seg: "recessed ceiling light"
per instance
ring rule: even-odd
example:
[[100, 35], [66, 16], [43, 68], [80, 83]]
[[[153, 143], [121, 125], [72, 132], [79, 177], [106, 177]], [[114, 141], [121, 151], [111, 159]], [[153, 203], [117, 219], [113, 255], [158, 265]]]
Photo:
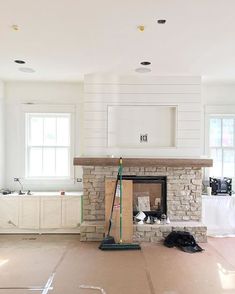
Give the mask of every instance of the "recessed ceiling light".
[[34, 69], [26, 67], [23, 67], [19, 68], [19, 71], [26, 73], [33, 73], [36, 71]]
[[158, 24], [165, 24], [166, 23], [166, 19], [159, 19], [157, 20]]
[[25, 64], [26, 62], [22, 60], [14, 60], [15, 63], [20, 64]]
[[141, 68], [136, 68], [135, 71], [139, 73], [146, 73], [151, 72], [151, 69], [150, 68], [140, 67]]
[[14, 24], [11, 26], [12, 30], [17, 31], [19, 30], [19, 26], [16, 24]]
[[152, 63], [148, 61], [144, 61], [139, 64], [146, 66], [151, 64]]
[[145, 30], [145, 26], [144, 25], [140, 25], [137, 27], [140, 32], [143, 32]]

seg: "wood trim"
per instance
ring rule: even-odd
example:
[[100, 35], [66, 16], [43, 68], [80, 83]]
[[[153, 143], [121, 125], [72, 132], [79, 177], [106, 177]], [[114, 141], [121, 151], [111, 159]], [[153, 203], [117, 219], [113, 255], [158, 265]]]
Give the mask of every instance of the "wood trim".
[[[157, 166], [165, 167], [213, 167], [213, 159], [194, 159], [172, 158], [123, 158], [123, 167], [159, 167]], [[75, 157], [72, 163], [76, 166], [117, 166], [119, 163], [119, 158], [93, 157]]]

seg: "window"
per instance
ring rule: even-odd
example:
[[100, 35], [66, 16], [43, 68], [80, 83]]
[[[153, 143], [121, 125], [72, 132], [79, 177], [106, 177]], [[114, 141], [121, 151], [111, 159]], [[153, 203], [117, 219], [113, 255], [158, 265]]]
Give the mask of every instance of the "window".
[[234, 138], [235, 130], [235, 117], [224, 117], [214, 116], [210, 117], [209, 126], [209, 138], [210, 154], [213, 159], [213, 167], [210, 172], [210, 176], [221, 177], [233, 177], [235, 172], [235, 142]]
[[66, 178], [70, 177], [70, 164], [71, 142], [71, 114], [67, 113], [26, 113], [26, 177], [31, 178]]

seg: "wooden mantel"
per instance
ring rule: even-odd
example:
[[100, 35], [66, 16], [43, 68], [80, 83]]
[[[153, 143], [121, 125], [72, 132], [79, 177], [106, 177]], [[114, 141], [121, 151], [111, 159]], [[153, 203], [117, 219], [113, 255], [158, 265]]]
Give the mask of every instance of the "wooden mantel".
[[[213, 159], [192, 159], [186, 158], [188, 159], [182, 158], [127, 158], [123, 157], [123, 166], [128, 167], [155, 167], [159, 166], [170, 167], [213, 167]], [[76, 166], [117, 166], [119, 163], [119, 158], [101, 157], [75, 157], [72, 163]]]

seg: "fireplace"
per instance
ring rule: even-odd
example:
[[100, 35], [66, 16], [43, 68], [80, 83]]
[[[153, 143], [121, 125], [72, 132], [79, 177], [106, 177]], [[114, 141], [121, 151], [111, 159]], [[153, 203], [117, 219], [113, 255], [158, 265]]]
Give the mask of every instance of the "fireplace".
[[123, 180], [129, 180], [133, 182], [133, 216], [135, 216], [139, 211], [143, 211], [147, 216], [150, 216], [160, 218], [162, 214], [167, 214], [167, 176], [147, 176], [127, 175], [123, 175]]
[[[142, 158], [123, 158], [123, 167], [124, 180], [133, 180], [134, 192], [137, 198], [140, 193], [148, 195], [152, 194], [150, 186], [154, 191], [158, 190], [152, 200], [150, 195], [150, 212], [156, 210], [156, 206], [160, 206], [160, 210], [167, 213], [171, 223], [167, 225], [161, 224], [148, 224], [142, 225], [134, 224], [133, 235], [133, 241], [139, 241], [158, 242], [163, 240], [165, 236], [174, 230], [180, 230], [187, 231], [193, 234], [197, 242], [205, 242], [207, 229], [201, 222], [201, 214], [202, 210], [201, 203], [202, 181], [202, 167], [212, 166], [212, 160], [208, 159]], [[74, 164], [79, 165], [83, 167], [83, 222], [81, 226], [81, 241], [99, 241], [103, 239], [105, 230], [105, 182], [111, 179], [115, 182], [118, 170], [119, 158], [74, 158]], [[145, 183], [149, 190], [145, 191]]]

